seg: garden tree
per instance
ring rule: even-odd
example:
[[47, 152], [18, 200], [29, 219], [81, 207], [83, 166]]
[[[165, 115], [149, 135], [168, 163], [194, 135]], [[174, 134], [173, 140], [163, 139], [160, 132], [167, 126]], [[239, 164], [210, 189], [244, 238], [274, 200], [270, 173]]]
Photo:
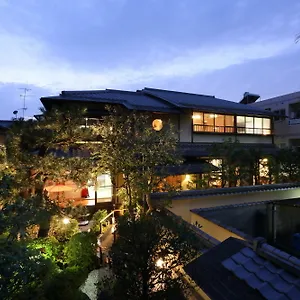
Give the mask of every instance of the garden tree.
[[[80, 108], [74, 107], [73, 108], [53, 109], [49, 111], [42, 110], [42, 115], [36, 120], [16, 120], [8, 134], [6, 146], [6, 166], [12, 170], [10, 177], [10, 193], [0, 199], [2, 205], [6, 205], [15, 201], [16, 197], [21, 197], [24, 201], [34, 198], [34, 203], [41, 212], [31, 216], [36, 219], [40, 226], [40, 235], [45, 236], [49, 228], [50, 216], [54, 213], [52, 209], [57, 203], [50, 202], [44, 190], [47, 179], [56, 182], [63, 182], [70, 179], [80, 183], [85, 181], [91, 168], [92, 161], [86, 155], [82, 155], [83, 151], [87, 151], [88, 144], [83, 142], [91, 138], [91, 134], [90, 129], [81, 127], [85, 111]], [[76, 151], [80, 155], [73, 155]], [[1, 179], [8, 179], [3, 175]]]
[[[233, 142], [229, 140], [219, 144], [214, 144], [212, 152], [212, 157], [218, 157], [222, 159], [221, 169], [222, 187], [228, 186], [229, 187], [248, 185], [258, 185], [264, 182], [272, 183], [276, 182], [279, 165], [279, 162], [276, 155], [264, 155], [260, 148], [245, 148], [237, 141]], [[263, 178], [261, 176], [261, 171], [264, 171]]]
[[222, 187], [228, 186], [229, 187], [235, 187], [240, 179], [240, 175], [239, 170], [241, 164], [242, 150], [238, 142], [232, 142], [232, 140], [227, 140], [220, 144], [213, 144], [211, 155], [213, 158], [217, 157], [222, 159], [221, 168], [221, 175]]
[[199, 254], [199, 243], [189, 230], [166, 215], [154, 211], [149, 214], [144, 214], [137, 218], [128, 214], [119, 218], [117, 228], [117, 240], [113, 245], [110, 252], [112, 260], [112, 269], [115, 279], [112, 292], [115, 299], [184, 299], [183, 295], [186, 290], [186, 285], [179, 271], [180, 267], [184, 265]]
[[124, 183], [123, 186], [131, 208], [141, 201], [147, 204], [149, 211], [153, 210], [153, 206], [150, 199], [150, 193], [159, 186], [162, 190], [164, 188], [163, 181], [166, 175], [161, 167], [173, 165], [180, 163], [177, 147], [178, 136], [171, 125], [166, 122], [160, 131], [155, 131], [151, 125], [153, 117], [151, 114], [135, 112], [131, 112], [120, 108], [108, 108], [109, 113], [95, 129], [96, 133], [100, 136], [101, 143], [98, 145], [98, 156], [101, 163], [100, 167], [105, 169], [110, 172], [114, 185], [116, 185], [115, 179], [117, 175], [123, 174]]
[[48, 279], [53, 267], [50, 261], [39, 255], [37, 251], [29, 248], [17, 242], [8, 242], [4, 240], [0, 240], [0, 298], [4, 300], [24, 299], [44, 299], [41, 297], [43, 282]]
[[277, 159], [279, 166], [279, 178], [280, 182], [299, 182], [300, 180], [300, 153], [297, 149], [293, 148], [282, 148], [284, 149], [280, 149], [277, 155]]

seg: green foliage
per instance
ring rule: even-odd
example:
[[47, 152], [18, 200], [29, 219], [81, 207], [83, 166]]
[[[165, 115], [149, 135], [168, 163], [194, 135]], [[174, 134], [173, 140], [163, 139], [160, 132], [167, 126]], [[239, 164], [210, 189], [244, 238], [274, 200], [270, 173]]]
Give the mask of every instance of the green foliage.
[[[197, 255], [197, 250], [193, 245], [188, 242], [188, 231], [184, 231], [172, 222], [171, 226], [167, 226], [166, 220], [162, 221], [158, 214], [152, 213], [153, 214], [143, 215], [139, 218], [133, 218], [126, 215], [118, 219], [117, 234], [118, 238], [111, 248], [110, 254], [112, 258], [113, 266], [113, 272], [116, 279], [114, 289], [114, 295], [116, 299], [173, 299], [168, 296], [174, 295], [175, 289], [178, 297], [182, 294], [186, 287], [178, 271], [179, 268]], [[157, 263], [161, 258], [163, 261], [162, 266]]]
[[95, 268], [97, 259], [96, 260], [97, 238], [95, 234], [86, 232], [75, 234], [66, 245], [64, 251], [65, 256], [65, 260], [68, 266], [73, 267], [78, 267], [83, 270], [87, 270], [89, 271]]
[[73, 219], [69, 219], [67, 218], [69, 222], [68, 224], [64, 224], [63, 219], [64, 221], [64, 217], [56, 215], [54, 216], [53, 216], [50, 223], [49, 236], [51, 236], [55, 237], [58, 241], [63, 242], [70, 240], [72, 236], [78, 233], [79, 231], [78, 224], [77, 220]]
[[178, 136], [171, 125], [165, 120], [163, 129], [159, 131], [155, 131], [152, 127], [153, 116], [149, 114], [125, 111], [120, 109], [108, 108], [110, 114], [94, 129], [101, 138], [102, 142], [94, 153], [94, 157], [99, 159], [103, 168], [109, 171], [113, 180], [117, 174], [123, 174], [124, 182], [124, 187], [129, 200], [129, 207], [135, 206], [138, 201], [146, 201], [149, 209], [150, 210], [154, 209], [149, 195], [158, 185], [163, 184], [163, 179], [168, 175], [157, 171], [161, 166], [176, 165], [181, 162], [177, 148]]
[[63, 263], [63, 254], [62, 256], [63, 248], [63, 244], [58, 241], [55, 237], [50, 237], [46, 238], [41, 238], [35, 239], [29, 242], [28, 242], [27, 246], [28, 248], [37, 250], [41, 256], [52, 261], [54, 263]]
[[299, 182], [300, 180], [300, 151], [292, 148], [283, 148], [285, 149], [280, 149], [280, 150], [277, 155], [277, 164], [279, 164], [279, 178], [280, 182]]
[[[26, 200], [32, 197], [36, 198], [35, 205], [37, 210], [49, 212], [47, 207], [50, 203], [57, 211], [53, 211], [47, 216], [40, 216], [35, 220], [40, 226], [40, 231], [39, 235], [47, 236], [47, 232], [49, 228], [50, 215], [57, 213], [61, 209], [54, 201], [50, 201], [45, 192], [44, 188], [47, 180], [58, 181], [65, 181], [70, 179], [76, 182], [81, 182], [87, 178], [90, 168], [94, 163], [85, 155], [70, 155], [72, 150], [75, 153], [81, 153], [88, 150], [86, 144], [80, 143], [82, 140], [86, 140], [91, 133], [89, 129], [81, 127], [85, 110], [77, 107], [72, 108], [52, 109], [48, 111], [42, 110], [42, 114], [38, 120], [16, 120], [8, 133], [6, 145], [6, 150], [5, 166], [12, 170], [10, 174], [6, 174], [0, 177], [0, 185], [7, 185], [9, 188], [9, 193], [1, 196], [0, 203], [10, 203], [14, 202], [16, 197], [21, 197]], [[35, 218], [34, 212], [30, 218], [31, 219]]]
[[69, 267], [64, 270], [60, 272], [56, 273], [46, 282], [44, 295], [47, 300], [69, 299], [80, 300], [84, 300], [88, 299], [86, 295], [79, 291], [79, 287], [83, 284], [88, 274], [86, 271], [78, 267]]
[[13, 240], [19, 238], [23, 239], [27, 237], [28, 233], [27, 228], [40, 222], [40, 220], [49, 218], [52, 212], [56, 209], [52, 207], [50, 201], [43, 207], [39, 207], [40, 199], [40, 195], [37, 195], [26, 198], [19, 196], [15, 198], [14, 202], [5, 202], [1, 208], [0, 221], [1, 219], [0, 228], [0, 234], [5, 231], [9, 233], [9, 239]]
[[43, 282], [50, 276], [53, 271], [53, 265], [50, 260], [46, 259], [39, 254], [39, 252], [28, 248], [20, 243], [1, 241], [0, 248], [0, 298], [4, 300], [11, 300], [18, 299], [22, 300], [37, 299], [41, 299]]
[[95, 233], [99, 233], [100, 231], [100, 221], [106, 217], [108, 215], [107, 210], [98, 210], [93, 216], [91, 222], [92, 220], [91, 231]]

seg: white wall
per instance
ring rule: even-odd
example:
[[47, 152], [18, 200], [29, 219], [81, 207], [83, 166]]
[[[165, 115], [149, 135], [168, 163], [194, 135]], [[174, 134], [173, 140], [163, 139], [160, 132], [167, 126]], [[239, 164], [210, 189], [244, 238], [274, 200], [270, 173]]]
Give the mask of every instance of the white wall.
[[170, 206], [168, 209], [177, 215], [182, 217], [185, 221], [191, 222], [191, 215], [190, 210], [200, 208], [213, 207], [225, 205], [246, 203], [253, 202], [267, 201], [276, 200], [282, 200], [296, 198], [300, 198], [300, 188], [290, 188], [292, 189], [258, 192], [254, 192], [242, 194], [223, 195], [219, 195], [190, 198], [183, 199], [177, 200], [172, 200]]

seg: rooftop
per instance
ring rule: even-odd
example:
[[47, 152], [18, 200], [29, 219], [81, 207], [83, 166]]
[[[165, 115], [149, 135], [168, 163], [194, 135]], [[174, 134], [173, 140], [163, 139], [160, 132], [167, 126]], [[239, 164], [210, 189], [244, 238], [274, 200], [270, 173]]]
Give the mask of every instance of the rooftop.
[[208, 208], [194, 209], [190, 211], [208, 220], [249, 241], [253, 240], [257, 237], [261, 237], [265, 238], [273, 245], [298, 257], [300, 257], [300, 243], [298, 246], [297, 235], [300, 231], [300, 221], [299, 217], [300, 209], [300, 198], [283, 200], [258, 202], [228, 205]]
[[[210, 298], [215, 300], [240, 299], [268, 299], [272, 300], [281, 299], [300, 299], [300, 260], [280, 251], [276, 253], [277, 249], [260, 240], [260, 243], [255, 243], [251, 245], [247, 244], [243, 241], [234, 238], [230, 238], [209, 250], [184, 267], [185, 271]], [[285, 256], [285, 259], [281, 259], [280, 255]]]
[[[264, 192], [284, 190], [295, 189], [300, 187], [300, 183], [284, 183], [282, 184], [273, 184], [263, 185], [245, 186], [235, 187], [217, 188], [201, 190], [189, 190], [181, 191], [172, 196], [172, 200], [176, 200], [192, 198], [196, 198], [215, 195], [223, 195], [240, 194], [260, 192]], [[152, 193], [151, 196], [152, 199], [157, 199], [157, 200], [169, 197], [169, 193]], [[229, 207], [232, 205], [227, 206]], [[228, 207], [222, 207], [223, 208]]]
[[60, 103], [65, 101], [108, 104], [117, 104], [122, 105], [128, 109], [135, 110], [140, 110], [158, 112], [169, 112], [178, 113], [185, 109], [191, 109], [212, 112], [250, 115], [265, 116], [271, 116], [272, 112], [267, 111], [254, 107], [230, 101], [217, 98], [213, 96], [187, 93], [150, 88], [143, 88], [145, 89], [134, 91], [126, 91], [106, 89], [107, 90], [66, 91], [62, 91], [59, 96], [47, 97], [41, 98], [41, 101], [46, 108], [52, 105], [53, 102]]

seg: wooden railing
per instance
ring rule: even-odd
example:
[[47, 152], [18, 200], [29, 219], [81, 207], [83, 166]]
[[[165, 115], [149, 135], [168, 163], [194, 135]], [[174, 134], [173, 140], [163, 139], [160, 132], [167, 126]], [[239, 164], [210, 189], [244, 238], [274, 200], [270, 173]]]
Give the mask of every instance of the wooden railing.
[[102, 224], [106, 221], [111, 217], [111, 224], [114, 225], [115, 223], [115, 213], [118, 212], [123, 212], [127, 209], [116, 209], [112, 211], [106, 216], [102, 219], [100, 221], [100, 235], [102, 232]]

